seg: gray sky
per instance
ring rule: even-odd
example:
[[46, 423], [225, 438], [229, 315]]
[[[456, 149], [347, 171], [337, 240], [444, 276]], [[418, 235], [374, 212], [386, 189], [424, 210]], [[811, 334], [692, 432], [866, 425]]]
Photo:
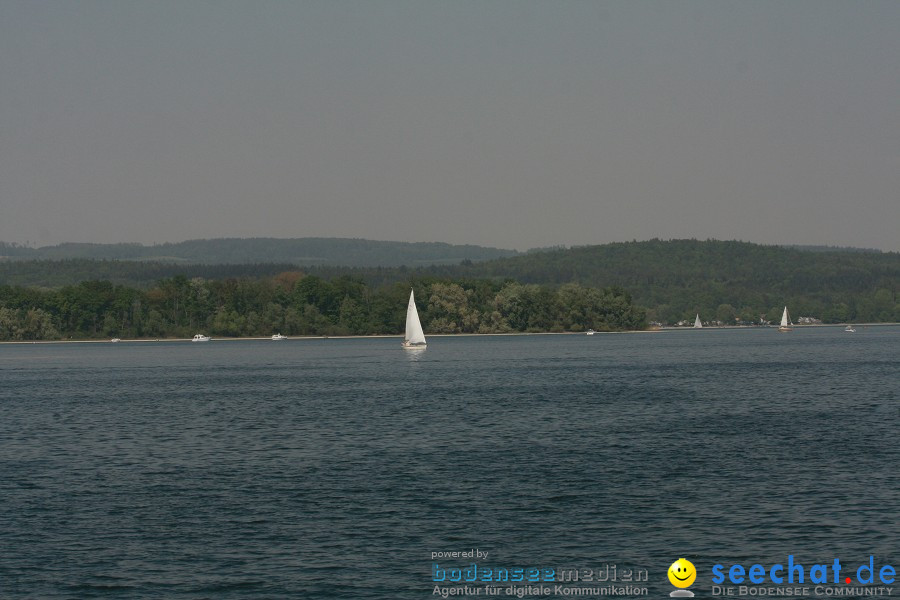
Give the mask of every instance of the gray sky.
[[739, 239], [756, 242], [849, 245], [900, 251], [900, 1], [686, 1], [376, 0], [344, 1], [0, 0], [0, 240], [45, 245], [68, 241], [147, 243], [230, 236], [337, 237], [465, 243], [515, 248], [677, 237]]

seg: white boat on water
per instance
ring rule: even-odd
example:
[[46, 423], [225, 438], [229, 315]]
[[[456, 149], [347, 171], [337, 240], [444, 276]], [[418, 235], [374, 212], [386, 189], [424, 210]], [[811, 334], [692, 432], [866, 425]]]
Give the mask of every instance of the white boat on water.
[[852, 326], [854, 325], [849, 325], [843, 330], [846, 332], [852, 332], [850, 333], [856, 332], [856, 329]]
[[595, 333], [593, 329], [589, 329], [586, 331], [586, 335], [594, 335], [594, 333]]
[[121, 341], [120, 338], [113, 338], [109, 341], [112, 343], [117, 343]]
[[287, 339], [287, 337], [279, 333], [272, 335], [271, 339], [274, 341], [283, 340]]
[[694, 328], [702, 328], [702, 324], [699, 317], [699, 314], [697, 314], [695, 320], [693, 327]]
[[193, 337], [191, 341], [194, 342], [206, 342], [210, 341], [211, 338], [198, 333]]
[[403, 347], [413, 349], [426, 347], [426, 340], [424, 334], [415, 304], [413, 291], [411, 289], [407, 310], [405, 333], [404, 340], [402, 344]]
[[780, 332], [793, 332], [793, 325], [790, 319], [787, 307], [785, 305], [784, 310], [778, 330]]

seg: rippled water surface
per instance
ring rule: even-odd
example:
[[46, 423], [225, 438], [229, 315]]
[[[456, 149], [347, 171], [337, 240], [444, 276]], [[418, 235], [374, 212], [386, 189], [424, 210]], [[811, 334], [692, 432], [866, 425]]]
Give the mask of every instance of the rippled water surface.
[[900, 418], [900, 327], [860, 327], [855, 335], [836, 328], [811, 328], [780, 335], [771, 329], [678, 331], [641, 334], [431, 338], [425, 352], [403, 351], [395, 338], [179, 343], [0, 345], [0, 598], [431, 598], [431, 552], [477, 548], [491, 552], [485, 564], [594, 567], [612, 563], [650, 569], [651, 598], [668, 594], [664, 571], [676, 557], [689, 557], [707, 581], [713, 563], [782, 562], [791, 554], [809, 562], [832, 560], [900, 564], [900, 452], [897, 441]]

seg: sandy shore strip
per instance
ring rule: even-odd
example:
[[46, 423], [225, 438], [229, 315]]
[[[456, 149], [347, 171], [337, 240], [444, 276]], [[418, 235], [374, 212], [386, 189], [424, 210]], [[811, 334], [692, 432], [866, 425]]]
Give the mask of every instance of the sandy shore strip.
[[[722, 326], [718, 327], [706, 327], [695, 329], [691, 327], [666, 327], [644, 330], [632, 330], [612, 332], [594, 331], [595, 335], [649, 334], [677, 331], [707, 331], [767, 329], [777, 327], [743, 326]], [[524, 332], [488, 333], [428, 334], [428, 338], [481, 337], [536, 336], [572, 336], [587, 335], [583, 330], [579, 332]], [[289, 336], [280, 341], [343, 340], [366, 339], [403, 339], [403, 334], [379, 335], [317, 336]], [[73, 339], [71, 340], [30, 340], [0, 341], [0, 345], [51, 344], [112, 344], [111, 339]], [[121, 338], [118, 343], [149, 343], [192, 342], [191, 338]], [[223, 342], [258, 341], [277, 341], [267, 337], [211, 337], [210, 341]], [[847, 324], [817, 324], [813, 325], [794, 325], [795, 330], [819, 328], [844, 328]], [[900, 323], [862, 323], [855, 326], [865, 328], [888, 327], [900, 325]]]

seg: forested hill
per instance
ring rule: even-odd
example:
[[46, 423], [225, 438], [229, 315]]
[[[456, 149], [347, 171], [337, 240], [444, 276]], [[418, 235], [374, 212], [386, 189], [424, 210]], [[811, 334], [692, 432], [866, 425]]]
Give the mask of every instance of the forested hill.
[[114, 284], [146, 289], [162, 280], [180, 276], [192, 279], [216, 280], [272, 277], [280, 273], [298, 270], [296, 265], [285, 263], [210, 264], [78, 259], [60, 260], [0, 260], [0, 286], [12, 286], [50, 288], [58, 288], [87, 281], [108, 281]]
[[222, 238], [145, 246], [140, 244], [95, 244], [71, 243], [35, 248], [0, 242], [0, 258], [34, 260], [69, 260], [74, 259], [151, 261], [169, 263], [232, 264], [272, 263], [288, 263], [301, 266], [310, 265], [366, 267], [425, 266], [435, 264], [455, 264], [464, 260], [479, 261], [517, 255], [516, 251], [470, 245], [455, 245], [443, 243], [416, 243], [337, 238], [302, 238], [290, 239], [268, 238]]
[[765, 313], [771, 320], [780, 315], [782, 306], [788, 304], [795, 316], [807, 315], [834, 322], [853, 320], [900, 321], [900, 307], [897, 303], [900, 286], [900, 253], [821, 251], [812, 252], [778, 246], [766, 246], [743, 242], [707, 240], [652, 240], [642, 242], [616, 243], [528, 254], [476, 264], [433, 270], [452, 276], [485, 277], [509, 277], [523, 283], [559, 284], [573, 282], [591, 286], [620, 285], [629, 291], [637, 304], [649, 308], [651, 319], [672, 324], [700, 312], [703, 319], [730, 322], [741, 315], [748, 321]]
[[703, 321], [758, 322], [761, 316], [770, 321], [777, 320], [786, 304], [794, 317], [809, 316], [828, 322], [900, 322], [900, 253], [799, 249], [739, 242], [683, 240], [654, 240], [535, 252], [480, 262], [466, 257], [449, 264], [415, 268], [318, 265], [298, 268], [290, 261], [279, 261], [274, 253], [255, 264], [226, 265], [97, 260], [0, 260], [0, 285], [56, 287], [94, 280], [103, 280], [147, 290], [161, 280], [178, 276], [207, 280], [272, 277], [284, 271], [298, 271], [328, 280], [347, 275], [376, 289], [399, 282], [434, 281], [514, 280], [522, 284], [560, 285], [573, 282], [592, 288], [620, 286], [629, 292], [637, 305], [647, 308], [649, 320], [671, 325], [699, 313]]

